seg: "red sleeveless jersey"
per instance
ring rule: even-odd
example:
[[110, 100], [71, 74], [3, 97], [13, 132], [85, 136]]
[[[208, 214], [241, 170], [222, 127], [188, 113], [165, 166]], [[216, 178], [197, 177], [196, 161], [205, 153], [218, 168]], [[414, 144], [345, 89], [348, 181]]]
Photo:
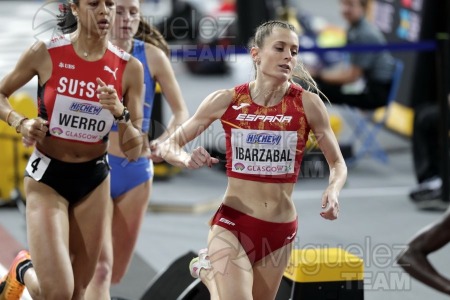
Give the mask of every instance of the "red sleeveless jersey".
[[227, 175], [231, 177], [248, 180], [277, 183], [293, 183], [297, 181], [299, 171], [310, 129], [305, 114], [302, 101], [302, 87], [292, 84], [279, 104], [269, 107], [260, 106], [252, 101], [248, 83], [235, 87], [235, 93], [231, 103], [221, 118], [226, 137], [226, 143]]
[[38, 88], [38, 115], [49, 122], [49, 134], [53, 137], [84, 143], [101, 143], [107, 140], [108, 135], [114, 120], [112, 113], [100, 105], [96, 90], [98, 86], [96, 81], [97, 77], [104, 81], [107, 85], [115, 89], [120, 100], [122, 96], [122, 74], [131, 55], [108, 42], [108, 48], [101, 59], [93, 62], [84, 60], [76, 54], [70, 40], [69, 36], [60, 36], [47, 42], [46, 45], [52, 61], [52, 73], [50, 79], [42, 86]]

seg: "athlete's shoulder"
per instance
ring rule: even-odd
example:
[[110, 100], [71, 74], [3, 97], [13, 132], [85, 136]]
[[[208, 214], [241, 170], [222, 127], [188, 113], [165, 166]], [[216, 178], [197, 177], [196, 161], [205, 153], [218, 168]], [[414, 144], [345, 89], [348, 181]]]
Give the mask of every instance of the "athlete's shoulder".
[[48, 40], [44, 41], [44, 45], [45, 44], [47, 49], [49, 49], [66, 46], [71, 44], [70, 36], [62, 34], [57, 36], [56, 36]]
[[127, 61], [130, 60], [131, 54], [130, 54], [124, 50], [108, 41], [108, 50], [120, 58]]
[[226, 102], [230, 102], [233, 98], [235, 93], [235, 89], [233, 88], [229, 89], [221, 89], [211, 93], [208, 97], [211, 99], [214, 99], [215, 101]]
[[144, 47], [146, 56], [148, 61], [153, 64], [158, 63], [158, 61], [169, 61], [169, 58], [164, 51], [160, 48], [156, 46], [149, 43], [144, 43]]

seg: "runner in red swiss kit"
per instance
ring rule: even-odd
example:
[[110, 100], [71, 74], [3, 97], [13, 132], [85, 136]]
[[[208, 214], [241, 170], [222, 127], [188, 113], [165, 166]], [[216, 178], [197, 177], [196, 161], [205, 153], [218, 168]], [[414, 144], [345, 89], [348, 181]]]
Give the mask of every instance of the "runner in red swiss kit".
[[[30, 252], [22, 250], [13, 262], [7, 275], [0, 282], [0, 299], [20, 299], [26, 285], [32, 299], [83, 299], [86, 288], [93, 275], [100, 252], [104, 233], [108, 228], [106, 213], [111, 208], [109, 166], [106, 156], [108, 134], [114, 122], [118, 123], [121, 148], [129, 160], [136, 160], [143, 149], [143, 137], [140, 128], [142, 113], [143, 72], [141, 64], [127, 53], [112, 45], [108, 40], [108, 34], [115, 17], [115, 2], [110, 0], [74, 0], [62, 7], [59, 25], [65, 35], [57, 36], [46, 42], [39, 41], [23, 54], [16, 66], [0, 83], [0, 117], [22, 135], [24, 143], [36, 147], [27, 164], [25, 175], [26, 209], [28, 243]], [[6, 98], [36, 75], [38, 76], [38, 118], [29, 119], [13, 110]]]
[[189, 154], [181, 148], [196, 137], [217, 119], [221, 120], [226, 136], [226, 148], [228, 185], [222, 204], [212, 219], [208, 240], [208, 249], [199, 250], [199, 257], [192, 260], [189, 267], [193, 277], [200, 277], [209, 290], [212, 299], [226, 300], [231, 299], [274, 299], [290, 256], [291, 248], [297, 232], [297, 214], [291, 198], [294, 185], [297, 180], [301, 162], [310, 130], [314, 133], [330, 167], [329, 185], [323, 194], [321, 215], [324, 219], [333, 220], [337, 218], [339, 210], [338, 195], [346, 180], [347, 169], [335, 137], [331, 129], [325, 106], [317, 94], [305, 90], [293, 81], [293, 76], [298, 76], [314, 91], [319, 92], [314, 81], [298, 61], [298, 36], [291, 25], [278, 21], [270, 21], [258, 27], [251, 48], [251, 56], [255, 64], [256, 80], [231, 89], [214, 92], [205, 99], [194, 115], [161, 146], [162, 156], [171, 164], [192, 169], [219, 163], [204, 148], [199, 147]]

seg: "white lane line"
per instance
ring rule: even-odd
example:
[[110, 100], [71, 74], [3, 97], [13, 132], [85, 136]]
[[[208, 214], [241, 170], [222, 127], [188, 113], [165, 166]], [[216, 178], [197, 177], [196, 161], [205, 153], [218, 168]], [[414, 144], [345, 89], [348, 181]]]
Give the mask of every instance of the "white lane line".
[[[375, 197], [398, 196], [407, 196], [411, 187], [409, 186], [401, 186], [397, 187], [388, 187], [366, 188], [343, 188], [340, 194], [340, 198], [370, 198]], [[293, 198], [298, 199], [311, 199], [316, 198], [321, 196], [324, 190], [300, 190], [293, 192]]]

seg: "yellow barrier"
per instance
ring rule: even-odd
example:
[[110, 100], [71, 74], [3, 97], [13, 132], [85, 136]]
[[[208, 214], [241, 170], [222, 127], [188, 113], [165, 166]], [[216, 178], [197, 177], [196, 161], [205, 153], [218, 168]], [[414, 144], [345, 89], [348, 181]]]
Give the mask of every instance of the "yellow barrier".
[[[24, 195], [23, 186], [23, 174], [29, 157], [33, 149], [24, 147], [21, 141], [21, 136], [15, 132], [16, 131], [4, 122], [0, 122], [0, 147], [1, 151], [0, 160], [1, 171], [0, 174], [0, 199], [5, 200], [12, 200], [16, 191], [19, 191], [22, 196]], [[37, 117], [37, 109], [34, 100], [26, 93], [21, 92], [13, 95], [8, 99], [15, 110], [27, 117], [32, 118]]]
[[364, 270], [364, 265], [362, 259], [340, 248], [325, 248], [321, 249], [294, 249], [291, 255], [290, 262], [284, 273], [284, 277], [291, 282], [292, 287], [291, 300], [304, 299], [313, 299], [317, 300], [326, 299], [362, 300], [364, 296], [363, 286]]
[[[402, 104], [394, 101], [388, 109], [389, 113], [387, 120], [385, 122], [385, 126], [389, 129], [393, 131], [406, 137], [411, 137], [413, 133], [414, 111], [413, 109]], [[383, 119], [386, 112], [386, 107], [382, 107], [377, 109], [374, 113], [373, 118], [375, 122], [381, 122]]]

